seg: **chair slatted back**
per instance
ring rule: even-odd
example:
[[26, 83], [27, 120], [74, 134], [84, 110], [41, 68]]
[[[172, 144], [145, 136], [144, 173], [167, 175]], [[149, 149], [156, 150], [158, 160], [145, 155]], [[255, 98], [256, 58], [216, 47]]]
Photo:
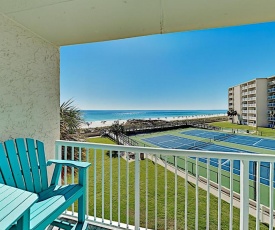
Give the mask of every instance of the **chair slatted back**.
[[38, 193], [48, 188], [48, 183], [46, 163], [45, 157], [44, 146], [42, 142], [33, 140], [29, 138], [23, 139], [24, 138], [20, 138], [13, 140], [8, 140], [0, 144], [0, 183], [2, 183], [25, 190], [32, 192]]

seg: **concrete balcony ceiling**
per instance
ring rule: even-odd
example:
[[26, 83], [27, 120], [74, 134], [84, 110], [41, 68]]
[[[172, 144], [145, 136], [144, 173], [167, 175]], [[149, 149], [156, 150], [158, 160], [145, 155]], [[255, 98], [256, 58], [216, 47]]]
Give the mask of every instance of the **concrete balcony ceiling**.
[[275, 17], [275, 0], [266, 0], [262, 1], [256, 0], [192, 0], [38, 0], [0, 0], [0, 12], [15, 21], [22, 25], [46, 40], [58, 46], [93, 42], [125, 38], [145, 35], [204, 29], [221, 27], [274, 21]]

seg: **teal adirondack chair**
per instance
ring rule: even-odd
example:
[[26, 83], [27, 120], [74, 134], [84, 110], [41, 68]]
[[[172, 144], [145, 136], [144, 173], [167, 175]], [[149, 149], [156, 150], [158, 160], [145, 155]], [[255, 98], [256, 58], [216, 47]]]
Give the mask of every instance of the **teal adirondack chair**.
[[[44, 148], [44, 144], [40, 141], [28, 138], [27, 139], [20, 138], [13, 140], [8, 140], [3, 143], [0, 143], [0, 183], [38, 194], [39, 200], [30, 207], [30, 229], [44, 229], [50, 224], [64, 228], [85, 229], [86, 227], [85, 217], [86, 209], [86, 173], [87, 169], [90, 165], [90, 163], [86, 162], [63, 160], [50, 160], [46, 163]], [[71, 166], [78, 168], [79, 182], [78, 184], [63, 185], [64, 186], [58, 185], [59, 180], [62, 167], [62, 165]], [[77, 225], [73, 226], [65, 224], [61, 221], [57, 220], [58, 216], [77, 200], [78, 200], [78, 221]], [[47, 165], [56, 164], [50, 185], [48, 183], [47, 166]], [[14, 229], [17, 223], [11, 223]]]

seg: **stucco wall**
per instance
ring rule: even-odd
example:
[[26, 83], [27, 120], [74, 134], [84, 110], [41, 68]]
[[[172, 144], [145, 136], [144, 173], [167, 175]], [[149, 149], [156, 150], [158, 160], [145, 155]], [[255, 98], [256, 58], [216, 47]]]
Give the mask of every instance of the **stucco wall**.
[[268, 96], [267, 91], [267, 79], [257, 79], [256, 84], [256, 94], [257, 94], [256, 98], [257, 122], [257, 126], [263, 127], [267, 127], [268, 126], [268, 122], [267, 115], [268, 117], [267, 96]]
[[234, 110], [237, 111], [238, 115], [237, 116], [233, 116], [233, 122], [235, 123], [239, 123], [240, 121], [240, 115], [242, 114], [241, 97], [241, 92], [240, 85], [234, 87], [234, 100], [233, 98], [234, 102], [233, 101], [234, 105]]
[[45, 143], [46, 148], [47, 158], [54, 157], [54, 141], [59, 138], [59, 106], [60, 102], [59, 65], [59, 48], [47, 42], [33, 34], [29, 31], [0, 14], [0, 142], [10, 138], [25, 137], [30, 137], [41, 140]]

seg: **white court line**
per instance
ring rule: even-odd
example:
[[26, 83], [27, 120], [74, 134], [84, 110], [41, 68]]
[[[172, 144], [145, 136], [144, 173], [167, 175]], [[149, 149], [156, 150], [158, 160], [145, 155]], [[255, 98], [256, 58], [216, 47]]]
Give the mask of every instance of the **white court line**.
[[227, 160], [223, 163], [221, 164], [224, 165], [228, 162], [230, 161], [228, 160]]
[[260, 140], [253, 144], [253, 146], [257, 144], [262, 141], [264, 140], [262, 139], [260, 139]]

